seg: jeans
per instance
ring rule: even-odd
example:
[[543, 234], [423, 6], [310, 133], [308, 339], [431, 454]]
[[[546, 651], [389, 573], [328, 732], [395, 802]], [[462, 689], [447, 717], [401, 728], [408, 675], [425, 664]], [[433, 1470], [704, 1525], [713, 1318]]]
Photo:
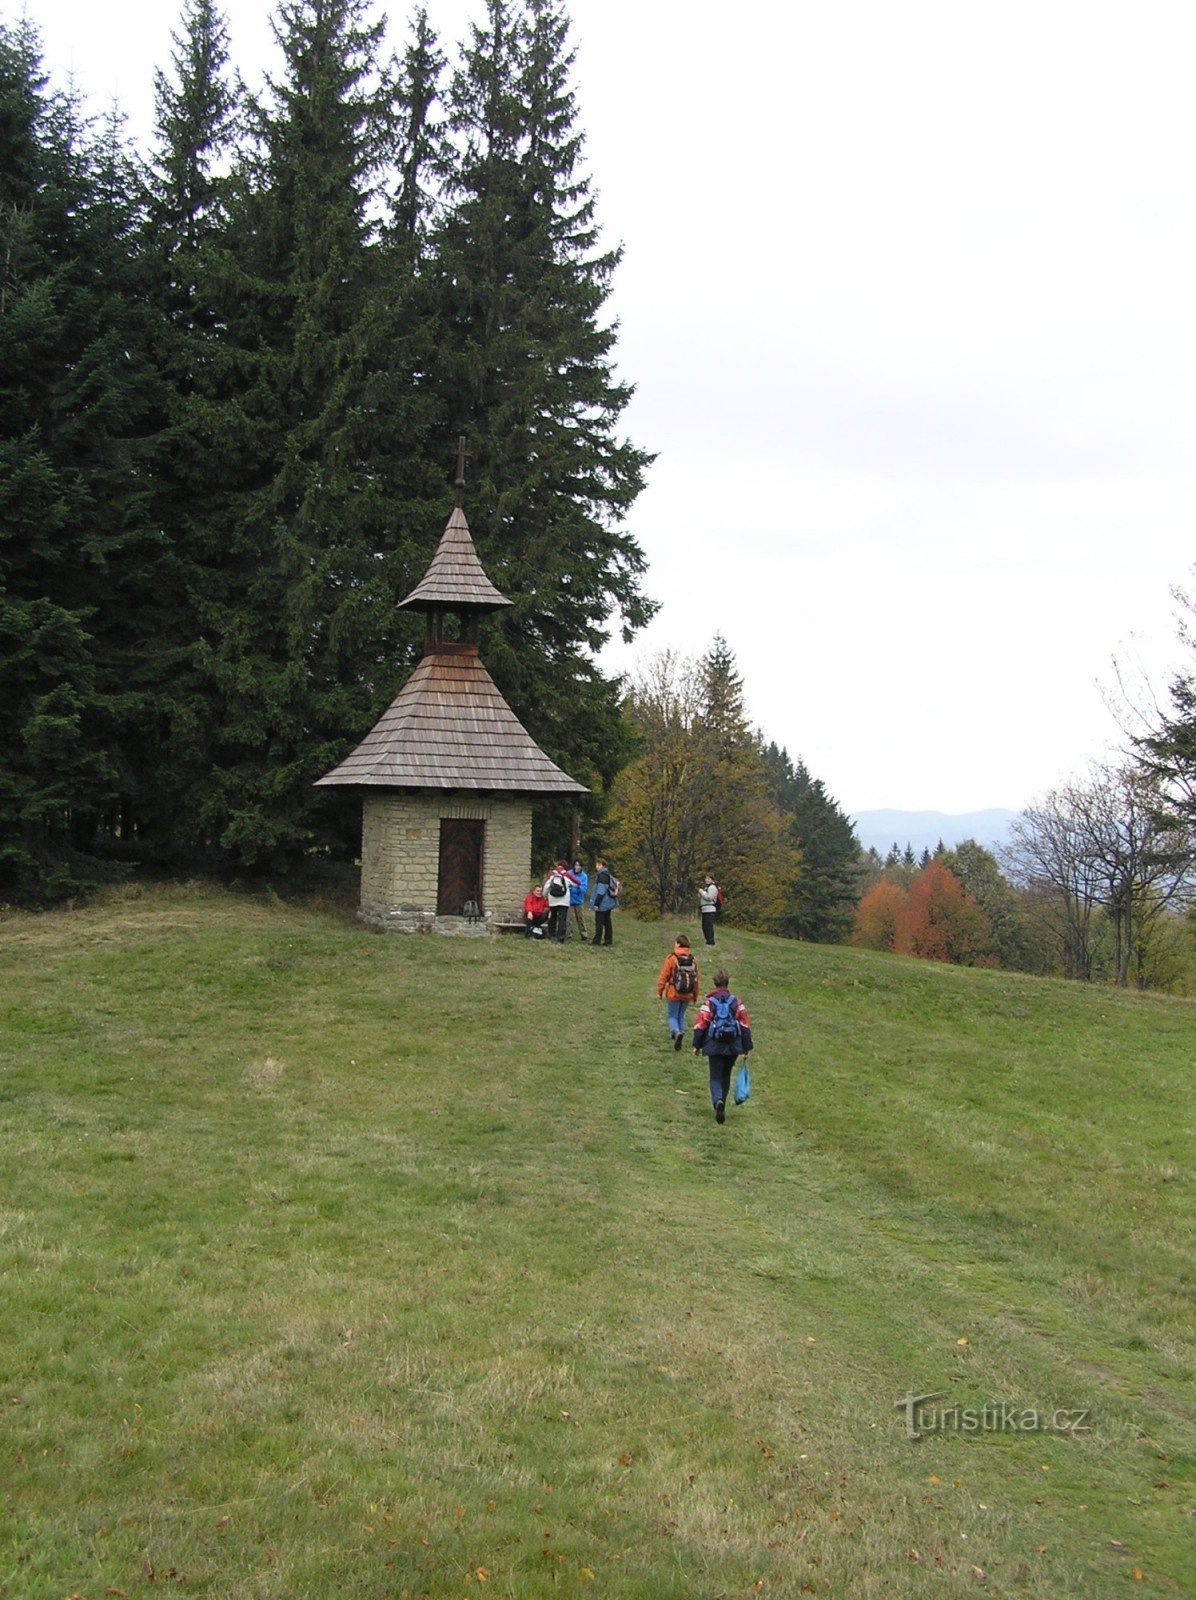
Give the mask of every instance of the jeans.
[[612, 944], [611, 915], [611, 909], [602, 910], [595, 908], [594, 913], [595, 932], [591, 943], [595, 945], [603, 944], [608, 946]]
[[689, 1003], [687, 999], [666, 1000], [667, 1013], [667, 1024], [671, 1035], [685, 1032], [685, 1014]]
[[701, 912], [701, 925], [705, 942], [709, 947], [715, 944], [714, 932], [715, 912]]
[[720, 1100], [726, 1103], [730, 1098], [731, 1077], [738, 1056], [710, 1055], [708, 1059], [709, 1069], [709, 1081], [712, 1105], [716, 1106]]

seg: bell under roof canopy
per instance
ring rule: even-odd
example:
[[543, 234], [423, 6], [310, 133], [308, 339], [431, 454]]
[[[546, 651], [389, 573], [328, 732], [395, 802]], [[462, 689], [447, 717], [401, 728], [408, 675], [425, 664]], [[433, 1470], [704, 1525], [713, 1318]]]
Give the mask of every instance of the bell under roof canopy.
[[533, 740], [507, 704], [472, 647], [449, 646], [423, 656], [394, 701], [365, 738], [338, 767], [317, 781], [319, 786], [360, 786], [365, 788], [463, 790], [532, 794], [581, 794], [589, 791], [556, 766]]
[[426, 611], [445, 609], [459, 610], [463, 609], [492, 610], [513, 604], [487, 578], [476, 552], [463, 511], [459, 505], [453, 509], [437, 549], [424, 576], [399, 606]]

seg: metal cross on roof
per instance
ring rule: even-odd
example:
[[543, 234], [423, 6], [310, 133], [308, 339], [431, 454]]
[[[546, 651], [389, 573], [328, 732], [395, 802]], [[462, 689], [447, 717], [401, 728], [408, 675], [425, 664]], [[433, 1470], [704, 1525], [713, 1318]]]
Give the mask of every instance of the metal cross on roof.
[[465, 464], [470, 455], [467, 449], [466, 437], [462, 435], [458, 438], [457, 469], [455, 484], [456, 492], [456, 503], [458, 507], [462, 507], [465, 482]]

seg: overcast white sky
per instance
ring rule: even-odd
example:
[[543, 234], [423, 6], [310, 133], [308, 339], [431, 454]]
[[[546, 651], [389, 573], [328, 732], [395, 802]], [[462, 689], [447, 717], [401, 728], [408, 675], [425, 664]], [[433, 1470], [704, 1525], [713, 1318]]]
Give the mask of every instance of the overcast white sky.
[[[650, 561], [647, 589], [664, 603], [649, 632], [603, 659], [614, 670], [665, 646], [699, 654], [719, 630], [736, 653], [753, 721], [812, 769], [850, 812], [885, 806], [953, 811], [1024, 804], [1102, 751], [1116, 732], [1099, 692], [1114, 653], [1134, 646], [1161, 680], [1176, 659], [1169, 585], [1191, 579], [1196, 498], [1196, 94], [1196, 6], [1159, 0], [801, 0], [677, 5], [664, 0], [572, 0], [580, 114], [606, 239], [626, 246], [611, 305], [621, 324], [619, 370], [638, 386], [625, 431], [659, 456], [631, 523]], [[169, 0], [28, 0], [51, 73], [104, 104], [115, 95], [139, 137], [150, 128], [153, 67], [167, 67], [178, 10]], [[264, 0], [226, 0], [234, 60], [251, 83], [273, 59]], [[481, 4], [428, 0], [432, 21], [452, 45]], [[394, 41], [405, 36], [408, 7], [389, 6]]]

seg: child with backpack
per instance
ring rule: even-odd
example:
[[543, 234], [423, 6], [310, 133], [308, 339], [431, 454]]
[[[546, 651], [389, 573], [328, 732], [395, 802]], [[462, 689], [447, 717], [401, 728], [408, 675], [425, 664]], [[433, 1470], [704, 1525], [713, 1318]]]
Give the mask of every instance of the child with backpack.
[[689, 1003], [696, 1000], [699, 979], [697, 963], [691, 949], [689, 939], [683, 934], [677, 934], [674, 950], [664, 959], [658, 978], [657, 993], [666, 1000], [666, 1020], [676, 1052], [681, 1049], [685, 1030], [685, 1015]]
[[729, 976], [724, 969], [714, 974], [714, 986], [703, 1003], [695, 1019], [693, 1046], [695, 1055], [704, 1054], [708, 1057], [710, 1091], [716, 1122], [725, 1123], [725, 1107], [730, 1091], [732, 1074], [737, 1057], [742, 1054], [746, 1061], [752, 1049], [752, 1036], [748, 1014], [738, 999], [729, 990]]

